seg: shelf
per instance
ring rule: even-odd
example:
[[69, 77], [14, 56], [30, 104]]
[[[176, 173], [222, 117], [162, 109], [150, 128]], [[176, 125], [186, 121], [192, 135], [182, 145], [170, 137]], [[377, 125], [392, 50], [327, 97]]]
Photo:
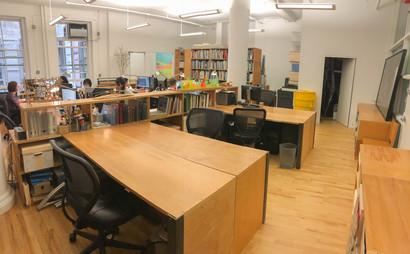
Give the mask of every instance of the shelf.
[[151, 121], [163, 119], [174, 117], [181, 116], [184, 114], [182, 113], [171, 114], [163, 113], [157, 113], [157, 114], [150, 112], [149, 120]]

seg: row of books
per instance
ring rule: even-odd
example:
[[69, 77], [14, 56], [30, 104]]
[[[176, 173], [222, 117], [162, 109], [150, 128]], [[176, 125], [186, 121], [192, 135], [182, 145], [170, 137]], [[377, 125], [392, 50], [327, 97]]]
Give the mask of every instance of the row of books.
[[[192, 73], [192, 78], [201, 80], [205, 78], [209, 79], [211, 74], [211, 71], [207, 70], [193, 70]], [[221, 71], [219, 70], [215, 72], [217, 72], [218, 78], [220, 80], [226, 81], [227, 75], [227, 71]]]
[[228, 66], [228, 62], [226, 61], [209, 61], [197, 60], [193, 60], [192, 63], [192, 69], [214, 70], [227, 70]]
[[46, 135], [50, 135], [57, 134], [58, 130], [58, 126], [61, 118], [61, 114], [59, 110], [55, 108], [51, 109], [35, 111], [28, 111], [28, 137], [34, 137]]
[[192, 50], [192, 58], [195, 59], [206, 59], [223, 60], [227, 60], [228, 58], [228, 50], [226, 49], [205, 49], [201, 50]]
[[158, 111], [162, 112], [160, 113], [173, 114], [180, 113], [181, 111], [181, 100], [179, 96], [162, 96], [158, 98]]
[[104, 104], [101, 112], [103, 116], [103, 122], [113, 125], [143, 120], [148, 118], [148, 111], [147, 104], [146, 100], [132, 100], [127, 103], [123, 102], [110, 104]]
[[184, 112], [187, 112], [193, 108], [205, 108], [210, 106], [210, 94], [206, 92], [194, 92], [190, 93], [186, 93], [184, 96]]

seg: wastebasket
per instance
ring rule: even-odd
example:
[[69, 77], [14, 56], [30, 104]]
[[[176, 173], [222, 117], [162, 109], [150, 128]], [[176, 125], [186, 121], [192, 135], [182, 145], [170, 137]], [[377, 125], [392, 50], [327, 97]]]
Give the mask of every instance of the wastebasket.
[[296, 161], [296, 155], [297, 145], [290, 143], [283, 143], [281, 144], [280, 145], [280, 168], [291, 169], [295, 167]]

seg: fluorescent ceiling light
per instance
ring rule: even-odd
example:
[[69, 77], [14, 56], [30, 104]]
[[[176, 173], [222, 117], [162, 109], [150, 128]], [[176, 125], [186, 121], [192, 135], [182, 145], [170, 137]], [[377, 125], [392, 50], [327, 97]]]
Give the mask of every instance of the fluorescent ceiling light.
[[197, 36], [206, 35], [206, 33], [204, 32], [194, 32], [190, 33], [181, 33], [180, 36], [183, 37]]
[[125, 29], [128, 31], [136, 29], [145, 27], [150, 26], [150, 24], [146, 22], [141, 24], [128, 27]]
[[264, 29], [256, 28], [252, 28], [247, 30], [249, 31], [247, 32], [264, 32]]
[[193, 18], [193, 17], [206, 16], [219, 14], [222, 12], [218, 9], [214, 9], [216, 10], [210, 10], [194, 12], [183, 14], [182, 14], [178, 16], [182, 19]]
[[335, 10], [336, 8], [336, 4], [332, 3], [276, 3], [276, 8], [279, 9], [296, 9], [315, 10]]
[[96, 1], [97, 0], [83, 0], [85, 3], [90, 4]]
[[49, 25], [52, 26], [61, 21], [65, 19], [66, 18], [62, 15], [58, 16], [58, 17], [54, 19], [49, 21]]
[[167, 16], [144, 12], [133, 10], [129, 10], [122, 8], [113, 7], [101, 5], [91, 4], [93, 5], [83, 3], [71, 2], [73, 1], [66, 0], [65, 2], [67, 5], [80, 6], [99, 9], [111, 10], [119, 12], [127, 12], [147, 17], [151, 17], [173, 21], [175, 22], [188, 24], [200, 27], [204, 26], [202, 25], [194, 22], [178, 19], [180, 18], [174, 18]]

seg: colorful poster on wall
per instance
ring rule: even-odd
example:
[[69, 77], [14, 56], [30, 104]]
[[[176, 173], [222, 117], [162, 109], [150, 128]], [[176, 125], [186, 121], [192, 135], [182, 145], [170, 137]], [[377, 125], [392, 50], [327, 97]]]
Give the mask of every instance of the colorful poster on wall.
[[162, 52], [157, 52], [156, 55], [156, 70], [162, 75], [166, 77], [166, 78], [170, 78], [172, 77], [173, 69], [172, 62], [173, 64], [173, 55], [172, 53]]

